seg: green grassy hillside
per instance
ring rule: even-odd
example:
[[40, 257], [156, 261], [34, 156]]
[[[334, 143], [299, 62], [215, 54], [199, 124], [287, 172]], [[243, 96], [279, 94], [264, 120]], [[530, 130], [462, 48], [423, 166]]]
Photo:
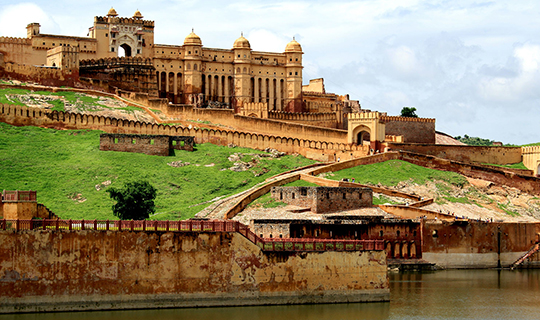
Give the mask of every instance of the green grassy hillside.
[[[148, 179], [158, 190], [156, 202], [156, 214], [150, 218], [161, 220], [183, 218], [189, 218], [209, 204], [196, 205], [221, 196], [230, 195], [246, 189], [278, 173], [309, 164], [314, 162], [299, 156], [287, 156], [275, 159], [269, 158], [260, 159], [256, 165], [247, 171], [235, 172], [228, 169], [235, 164], [227, 159], [232, 153], [264, 153], [252, 149], [220, 147], [209, 144], [196, 145], [196, 152], [175, 150], [175, 155], [170, 157], [152, 156], [141, 154], [99, 150], [99, 131], [79, 131], [69, 130], [61, 131], [32, 127], [16, 127], [0, 123], [0, 189], [13, 190], [36, 190], [38, 194], [38, 202], [42, 203], [62, 218], [83, 219], [114, 219], [111, 208], [112, 202], [105, 191], [106, 187], [95, 188], [104, 182], [111, 181], [113, 186], [120, 186], [126, 181], [136, 178]], [[166, 164], [174, 161], [190, 162], [190, 166], [172, 167]], [[242, 161], [250, 161], [255, 157], [243, 154]]]

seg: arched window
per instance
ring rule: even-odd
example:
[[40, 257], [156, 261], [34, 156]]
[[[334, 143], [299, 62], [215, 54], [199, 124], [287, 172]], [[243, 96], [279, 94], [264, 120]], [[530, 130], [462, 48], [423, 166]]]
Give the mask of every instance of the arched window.
[[186, 66], [187, 71], [188, 70], [191, 70], [191, 65], [188, 63]]
[[237, 71], [237, 73], [240, 74], [241, 72], [241, 70], [238, 66]]
[[196, 63], [195, 63], [193, 67], [194, 71], [197, 71], [198, 69], [198, 67]]

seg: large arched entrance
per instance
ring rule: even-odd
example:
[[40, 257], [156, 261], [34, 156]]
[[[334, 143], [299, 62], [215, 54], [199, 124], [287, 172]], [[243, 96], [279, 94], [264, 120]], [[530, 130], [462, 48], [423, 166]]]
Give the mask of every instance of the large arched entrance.
[[119, 50], [119, 57], [131, 57], [132, 55], [132, 51], [131, 47], [127, 44], [123, 43], [125, 44], [120, 45]]
[[369, 127], [362, 125], [355, 128], [354, 127], [353, 136], [353, 143], [355, 143], [359, 145], [369, 144], [371, 140], [371, 131]]

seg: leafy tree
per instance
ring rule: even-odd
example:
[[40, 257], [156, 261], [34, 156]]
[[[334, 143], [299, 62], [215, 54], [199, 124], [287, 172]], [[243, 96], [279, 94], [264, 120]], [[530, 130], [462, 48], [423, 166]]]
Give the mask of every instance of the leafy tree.
[[407, 117], [418, 118], [418, 115], [415, 113], [417, 109], [414, 107], [403, 107], [401, 111], [401, 116], [403, 117]]
[[156, 190], [148, 181], [138, 180], [139, 181], [126, 182], [122, 188], [117, 188], [111, 187], [106, 190], [112, 199], [118, 202], [112, 206], [113, 214], [123, 220], [143, 220], [149, 218], [149, 215], [155, 212], [154, 200], [156, 196]]
[[475, 146], [489, 146], [493, 145], [493, 140], [486, 139], [477, 137], [471, 137], [466, 134], [465, 133], [464, 137], [458, 136], [455, 137], [455, 139], [468, 145]]

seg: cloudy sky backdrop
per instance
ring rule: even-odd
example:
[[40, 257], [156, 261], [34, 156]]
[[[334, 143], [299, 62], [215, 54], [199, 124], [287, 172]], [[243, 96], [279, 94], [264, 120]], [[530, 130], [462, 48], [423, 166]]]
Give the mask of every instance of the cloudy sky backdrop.
[[540, 142], [540, 0], [503, 1], [445, 0], [422, 1], [414, 0], [387, 1], [383, 0], [341, 1], [261, 1], [200, 1], [190, 0], [96, 1], [80, 2], [60, 0], [25, 2], [5, 0], [0, 4], [0, 36], [26, 37], [25, 25], [31, 22], [40, 22], [42, 33], [86, 36], [95, 16], [105, 16], [112, 4], [120, 16], [131, 16], [138, 8], [147, 19], [156, 21], [155, 43], [180, 45], [193, 27], [206, 47], [231, 48], [241, 31], [250, 41], [253, 50], [282, 52], [294, 35], [304, 49], [304, 84], [312, 78], [324, 77], [327, 91], [339, 94], [349, 93], [353, 99], [358, 99], [364, 109], [383, 111], [397, 116], [403, 106], [416, 107], [418, 116], [437, 118], [436, 129], [454, 136], [466, 134], [516, 144]]

